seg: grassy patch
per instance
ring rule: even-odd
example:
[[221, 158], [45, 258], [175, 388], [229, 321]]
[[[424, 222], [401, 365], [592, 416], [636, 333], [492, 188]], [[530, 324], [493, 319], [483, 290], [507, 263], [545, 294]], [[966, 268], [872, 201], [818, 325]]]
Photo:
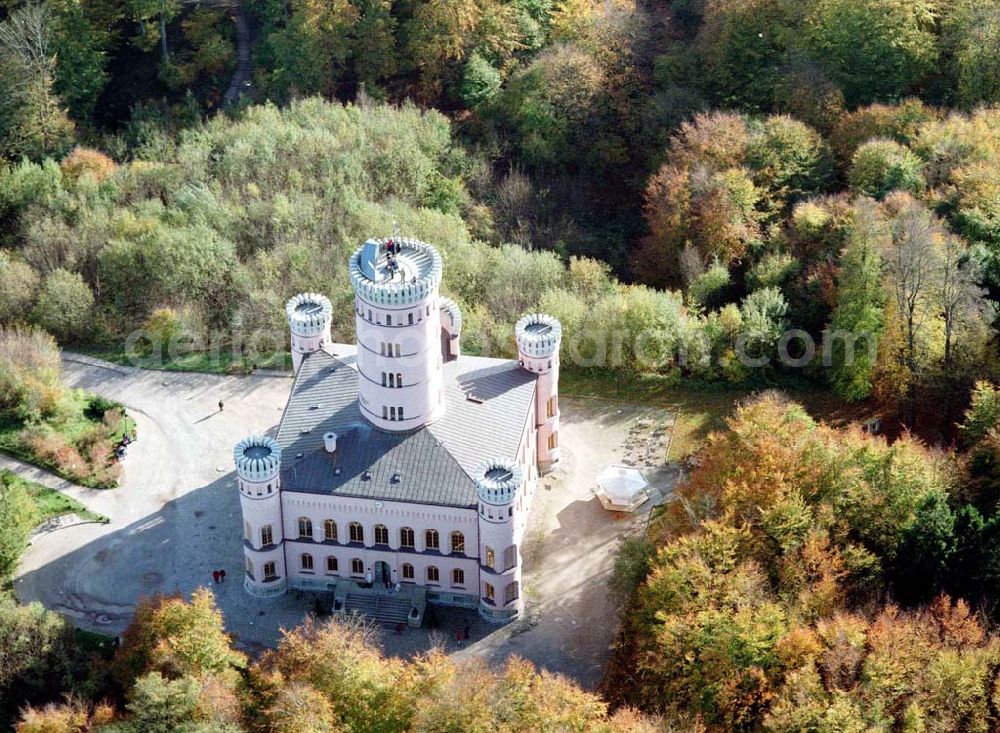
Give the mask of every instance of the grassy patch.
[[30, 496], [36, 509], [33, 521], [36, 526], [57, 517], [74, 514], [85, 520], [104, 523], [109, 521], [107, 517], [87, 509], [83, 504], [68, 496], [52, 489], [21, 479], [11, 474], [7, 474], [4, 478], [4, 484], [11, 480], [20, 481]]
[[102, 348], [93, 347], [78, 350], [83, 354], [122, 366], [181, 372], [194, 372], [231, 375], [252, 373], [253, 369], [268, 369], [291, 370], [291, 356], [289, 351], [280, 351], [258, 357], [251, 361], [224, 349], [218, 352], [204, 351], [191, 352], [179, 355], [175, 358], [127, 353], [124, 347], [110, 347]]
[[751, 388], [698, 383], [677, 382], [675, 378], [657, 375], [623, 375], [594, 371], [566, 370], [560, 376], [560, 390], [563, 395], [597, 397], [626, 402], [642, 403], [676, 411], [678, 415], [667, 460], [678, 461], [698, 449], [710, 432], [724, 428], [726, 419], [740, 401], [763, 389], [780, 389], [805, 407], [815, 418], [837, 426], [864, 420], [878, 413], [878, 409], [866, 403], [850, 404], [843, 402], [825, 387], [804, 381]]
[[0, 421], [0, 451], [53, 472], [77, 484], [93, 488], [113, 488], [117, 485], [120, 470], [113, 452], [125, 434], [135, 435], [135, 422], [125, 414], [122, 406], [79, 390], [67, 390], [61, 397], [57, 415], [39, 424], [26, 424], [9, 419]]

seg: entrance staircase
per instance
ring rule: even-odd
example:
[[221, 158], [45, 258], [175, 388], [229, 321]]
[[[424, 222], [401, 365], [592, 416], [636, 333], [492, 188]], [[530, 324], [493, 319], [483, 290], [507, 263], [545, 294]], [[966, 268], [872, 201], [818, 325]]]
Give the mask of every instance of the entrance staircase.
[[335, 593], [335, 612], [345, 615], [359, 614], [381, 625], [395, 628], [401, 624], [416, 627], [421, 626], [426, 606], [426, 593], [424, 589], [404, 586], [398, 592], [378, 586], [368, 586], [349, 580], [341, 580], [338, 584]]
[[352, 593], [347, 593], [345, 608], [347, 614], [358, 613], [371, 619], [382, 625], [394, 627], [400, 624], [408, 624], [409, 617], [413, 606], [410, 598], [390, 595], [368, 595]]

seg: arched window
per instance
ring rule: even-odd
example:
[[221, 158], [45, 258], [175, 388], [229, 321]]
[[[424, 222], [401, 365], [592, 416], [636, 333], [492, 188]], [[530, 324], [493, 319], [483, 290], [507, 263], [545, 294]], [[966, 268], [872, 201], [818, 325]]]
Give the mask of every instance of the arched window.
[[392, 316], [388, 314], [386, 316], [386, 325], [391, 326], [392, 324]]
[[252, 531], [249, 522], [245, 521], [244, 524], [244, 539], [248, 542], [250, 542], [252, 537]]
[[393, 406], [389, 408], [389, 412], [390, 416], [389, 418], [392, 422], [396, 420], [396, 408], [397, 407]]
[[395, 387], [395, 377], [394, 373], [389, 373], [388, 378], [388, 386], [391, 387]]
[[266, 525], [261, 528], [261, 545], [263, 549], [271, 546], [274, 544], [273, 539], [272, 525]]
[[404, 409], [401, 405], [398, 409], [398, 419], [403, 421], [404, 417]]
[[489, 546], [485, 546], [484, 561], [485, 566], [490, 569], [495, 569], [495, 553], [493, 549]]
[[400, 373], [396, 373], [396, 387], [402, 387], [403, 385], [402, 378], [402, 374]]
[[338, 538], [336, 521], [330, 519], [324, 520], [324, 539], [330, 541], [336, 541]]
[[484, 583], [484, 598], [492, 603], [495, 599], [495, 590], [493, 585], [489, 583]]
[[451, 533], [451, 553], [460, 553], [464, 554], [465, 548], [464, 533], [456, 531]]
[[508, 570], [514, 567], [517, 563], [517, 545], [511, 545], [505, 549], [503, 557], [503, 569]]
[[464, 570], [457, 568], [452, 570], [452, 585], [457, 586], [463, 586], [465, 581], [464, 574]]
[[313, 558], [311, 554], [307, 553], [303, 553], [300, 557], [300, 566], [302, 570], [307, 571], [313, 571]]
[[435, 566], [429, 566], [426, 571], [427, 579], [427, 583], [439, 583], [439, 569]]
[[356, 522], [352, 522], [349, 526], [349, 538], [351, 543], [364, 543], [364, 533], [362, 525]]
[[415, 548], [415, 537], [413, 529], [408, 527], [404, 527], [400, 529], [400, 547], [407, 548]]
[[414, 317], [412, 312], [411, 312], [409, 313], [408, 314], [408, 325], [413, 325], [414, 321]]
[[298, 529], [299, 537], [312, 539], [313, 534], [312, 529], [312, 524], [310, 519], [306, 517], [300, 517], [298, 520]]
[[436, 529], [428, 529], [425, 533], [425, 550], [439, 550], [439, 535]]
[[519, 585], [517, 581], [514, 581], [506, 586], [504, 593], [504, 603], [505, 605], [514, 601], [519, 597]]
[[326, 568], [328, 573], [337, 573], [339, 569], [338, 559], [333, 556], [328, 556], [326, 559]]
[[389, 539], [389, 535], [387, 527], [381, 524], [377, 524], [374, 528], [374, 540], [376, 545], [388, 545]]
[[360, 576], [364, 576], [364, 564], [362, 560], [358, 558], [351, 559], [351, 571], [352, 575]]
[[405, 580], [414, 580], [415, 575], [414, 570], [414, 566], [408, 563], [404, 563], [401, 568], [402, 572], [402, 578]]

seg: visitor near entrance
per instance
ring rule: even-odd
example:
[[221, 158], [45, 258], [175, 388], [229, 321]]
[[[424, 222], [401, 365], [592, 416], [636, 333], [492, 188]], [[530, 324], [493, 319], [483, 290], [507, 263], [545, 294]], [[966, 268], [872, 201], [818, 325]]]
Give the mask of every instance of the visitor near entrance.
[[352, 255], [347, 266], [355, 297], [356, 345], [334, 344], [331, 338], [332, 303], [323, 295], [304, 292], [286, 303], [295, 379], [276, 437], [249, 436], [234, 448], [244, 524], [245, 589], [254, 596], [269, 597], [294, 589], [331, 591], [339, 598], [359, 590], [361, 583], [403, 599], [409, 589], [431, 604], [476, 608], [483, 618], [501, 624], [522, 612], [521, 548], [538, 476], [552, 469], [560, 459], [558, 386], [561, 325], [545, 314], [527, 314], [514, 326], [518, 360], [462, 355], [460, 347], [462, 316], [455, 302], [441, 296], [442, 258], [433, 245], [397, 235], [390, 240], [369, 240]]

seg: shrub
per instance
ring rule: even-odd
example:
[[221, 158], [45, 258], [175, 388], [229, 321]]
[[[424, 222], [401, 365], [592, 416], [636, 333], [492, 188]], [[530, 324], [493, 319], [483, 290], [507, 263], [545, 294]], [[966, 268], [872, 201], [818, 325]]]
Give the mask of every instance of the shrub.
[[60, 167], [64, 180], [75, 183], [82, 175], [89, 175], [98, 183], [102, 182], [110, 176], [114, 174], [117, 169], [117, 164], [108, 156], [97, 150], [77, 146], [61, 161]]
[[26, 263], [12, 258], [4, 252], [0, 250], [0, 324], [24, 320], [25, 314], [29, 312], [34, 301], [40, 280], [36, 272]]
[[57, 269], [45, 279], [40, 295], [33, 314], [33, 320], [62, 340], [77, 340], [82, 338], [90, 325], [95, 296], [79, 274], [62, 269]]

